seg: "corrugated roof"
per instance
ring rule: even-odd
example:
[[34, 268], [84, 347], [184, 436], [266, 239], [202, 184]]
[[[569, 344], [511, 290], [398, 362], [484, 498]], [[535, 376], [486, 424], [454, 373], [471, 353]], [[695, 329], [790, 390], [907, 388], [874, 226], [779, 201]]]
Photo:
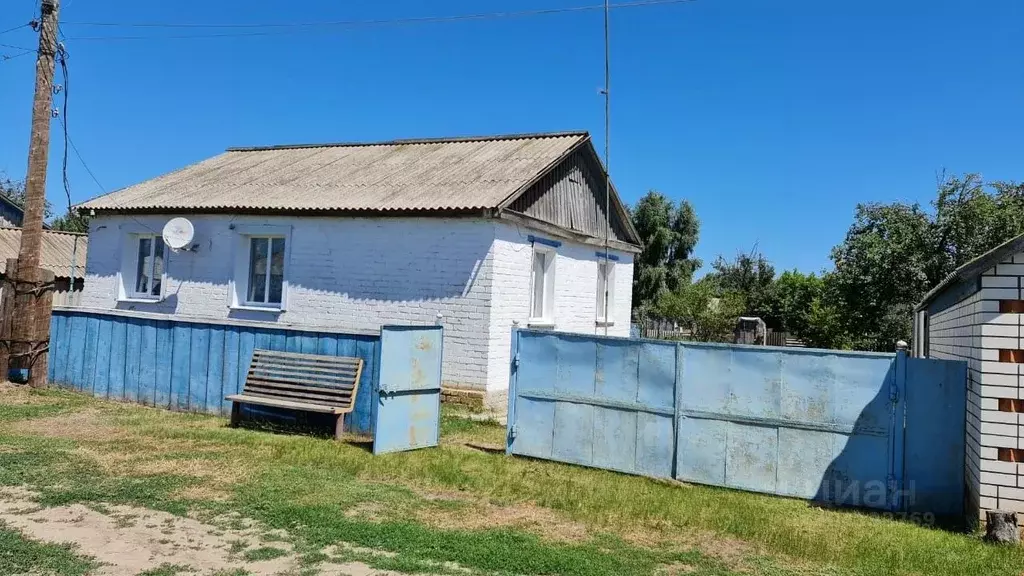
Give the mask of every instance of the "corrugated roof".
[[404, 140], [363, 144], [332, 144], [233, 149], [202, 162], [83, 203], [81, 209], [133, 211], [251, 209], [256, 210], [431, 211], [492, 209], [526, 186], [590, 136], [585, 132], [573, 132], [427, 140]]
[[[58, 277], [69, 277], [73, 252], [76, 260], [76, 278], [84, 278], [88, 239], [86, 235], [48, 230], [43, 230], [40, 266], [53, 272]], [[6, 260], [10, 258], [18, 258], [21, 236], [21, 229], [0, 227], [0, 271], [6, 272]], [[77, 250], [74, 248], [77, 241]]]
[[967, 262], [959, 267], [926, 294], [920, 303], [915, 307], [915, 311], [919, 311], [927, 307], [950, 287], [961, 282], [972, 280], [1002, 261], [1008, 257], [1024, 251], [1024, 235], [1020, 235], [1009, 240], [987, 252]]

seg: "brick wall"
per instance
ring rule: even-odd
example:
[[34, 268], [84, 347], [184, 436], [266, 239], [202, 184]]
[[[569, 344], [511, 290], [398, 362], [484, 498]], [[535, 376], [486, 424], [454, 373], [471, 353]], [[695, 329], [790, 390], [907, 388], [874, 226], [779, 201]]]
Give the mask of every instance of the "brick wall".
[[1019, 407], [1015, 401], [1024, 397], [1020, 367], [1024, 365], [1009, 361], [1008, 350], [1023, 350], [1021, 313], [1000, 313], [1001, 302], [1022, 300], [1021, 288], [1024, 271], [1024, 254], [1018, 254], [984, 273], [980, 278], [981, 290], [951, 307], [931, 315], [929, 319], [928, 346], [929, 357], [967, 361], [970, 368], [967, 399], [965, 473], [969, 494], [969, 503], [983, 516], [985, 510], [1002, 509], [1024, 512], [1024, 472], [1015, 461], [1017, 455], [1007, 450], [1024, 449], [1024, 416], [1017, 413]]
[[[85, 287], [80, 300], [84, 307], [129, 309], [201, 318], [254, 320], [343, 331], [377, 329], [382, 324], [433, 324], [440, 311], [445, 328], [444, 386], [488, 391], [488, 404], [502, 409], [508, 383], [510, 336], [513, 319], [525, 326], [529, 310], [532, 249], [526, 229], [490, 220], [415, 218], [306, 218], [203, 215], [190, 217], [196, 229], [194, 252], [169, 253], [163, 302], [118, 302], [119, 274], [128, 234], [143, 231], [160, 232], [169, 216], [98, 216], [92, 220]], [[229, 308], [239, 228], [256, 225], [292, 226], [286, 275], [289, 285], [286, 310], [277, 313]], [[596, 298], [597, 258], [594, 248], [563, 240], [556, 257], [555, 329], [596, 334]], [[608, 334], [628, 335], [632, 276], [632, 258], [623, 252], [615, 273], [614, 324]]]
[[[528, 326], [531, 299], [530, 285], [533, 255], [533, 247], [528, 238], [530, 231], [499, 222], [494, 243], [494, 293], [489, 334], [488, 380], [497, 383], [496, 389], [507, 390], [508, 384], [512, 326], [517, 320], [522, 328]], [[556, 248], [554, 314], [555, 330], [592, 334], [605, 334], [604, 328], [596, 325], [598, 304], [596, 283], [600, 258], [595, 247], [564, 241]], [[608, 336], [628, 336], [631, 314], [632, 272], [632, 255], [611, 251], [621, 259], [615, 263], [612, 325], [608, 329]], [[493, 407], [502, 403], [505, 398], [491, 396], [486, 402]]]

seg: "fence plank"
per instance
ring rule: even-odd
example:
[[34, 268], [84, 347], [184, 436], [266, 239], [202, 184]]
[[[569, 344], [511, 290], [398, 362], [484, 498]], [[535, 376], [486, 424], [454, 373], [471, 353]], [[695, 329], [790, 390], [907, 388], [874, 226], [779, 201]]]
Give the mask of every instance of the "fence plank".
[[223, 388], [225, 337], [225, 327], [211, 325], [209, 329], [208, 354], [206, 381], [206, 398], [202, 411], [213, 413], [220, 413], [223, 400]]
[[207, 376], [209, 367], [210, 341], [209, 335], [210, 327], [201, 325], [192, 325], [190, 336], [190, 349], [188, 379], [188, 411], [204, 411], [206, 407], [208, 388]]
[[143, 323], [135, 319], [127, 319], [126, 326], [125, 359], [125, 381], [123, 399], [130, 402], [140, 402], [140, 383], [142, 379], [141, 367]]
[[157, 321], [154, 326], [156, 337], [156, 349], [154, 350], [156, 371], [156, 379], [154, 385], [154, 405], [159, 407], [170, 408], [174, 407], [171, 394], [172, 388], [173, 340], [173, 333], [167, 322]]
[[112, 322], [110, 353], [110, 367], [108, 371], [108, 380], [109, 384], [107, 397], [113, 399], [124, 399], [126, 356], [127, 348], [126, 344], [128, 319], [118, 318]]
[[87, 317], [84, 334], [86, 339], [84, 353], [84, 362], [82, 370], [83, 379], [80, 382], [79, 390], [86, 392], [92, 393], [94, 387], [99, 326], [99, 320], [94, 317]]
[[240, 383], [239, 376], [248, 366], [243, 367], [239, 365], [241, 330], [235, 327], [227, 327], [224, 332], [223, 377], [223, 383], [220, 398], [221, 406], [220, 411], [223, 415], [229, 413], [231, 406], [231, 402], [224, 399], [228, 395], [240, 393], [242, 388]]
[[100, 397], [108, 398], [109, 388], [109, 381], [113, 326], [114, 322], [99, 322], [96, 349], [96, 354], [93, 383], [93, 395]]

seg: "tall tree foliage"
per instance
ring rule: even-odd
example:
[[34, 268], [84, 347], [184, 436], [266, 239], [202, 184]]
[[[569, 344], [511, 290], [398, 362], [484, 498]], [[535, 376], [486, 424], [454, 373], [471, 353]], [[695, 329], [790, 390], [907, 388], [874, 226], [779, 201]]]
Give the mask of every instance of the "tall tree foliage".
[[643, 244], [643, 251], [635, 258], [633, 292], [633, 304], [635, 309], [645, 309], [654, 305], [661, 294], [676, 290], [683, 286], [689, 285], [693, 274], [701, 264], [700, 260], [693, 257], [693, 251], [699, 236], [699, 221], [691, 204], [685, 200], [675, 203], [657, 191], [649, 191], [631, 210], [632, 222], [638, 233]]
[[661, 294], [656, 305], [656, 312], [662, 317], [677, 323], [688, 332], [693, 340], [707, 342], [731, 342], [738, 317], [743, 313], [745, 305], [742, 294], [736, 291], [724, 290], [714, 278], [706, 277], [698, 281]]
[[[6, 173], [0, 173], [0, 194], [1, 194], [19, 206], [24, 208], [27, 197], [27, 193], [24, 180], [18, 180], [10, 178]], [[44, 217], [48, 218], [52, 216], [53, 211], [51, 203], [47, 200], [44, 207]]]
[[781, 328], [781, 320], [778, 313], [777, 296], [774, 289], [775, 271], [774, 267], [763, 254], [755, 250], [748, 254], [740, 253], [731, 261], [719, 256], [713, 264], [713, 271], [707, 276], [714, 280], [721, 293], [737, 293], [741, 295], [745, 304], [744, 309], [740, 311], [745, 315], [761, 317], [771, 328]]
[[844, 240], [831, 254], [836, 268], [826, 279], [828, 292], [833, 300], [829, 304], [841, 312], [840, 322], [849, 345], [855, 348], [891, 351], [897, 340], [910, 340], [913, 308], [930, 288], [936, 285], [961, 265], [1024, 232], [1024, 191], [1020, 184], [999, 182], [986, 186], [978, 175], [969, 174], [961, 177], [943, 177], [939, 180], [937, 194], [930, 212], [915, 204], [867, 204], [858, 206], [855, 219]]

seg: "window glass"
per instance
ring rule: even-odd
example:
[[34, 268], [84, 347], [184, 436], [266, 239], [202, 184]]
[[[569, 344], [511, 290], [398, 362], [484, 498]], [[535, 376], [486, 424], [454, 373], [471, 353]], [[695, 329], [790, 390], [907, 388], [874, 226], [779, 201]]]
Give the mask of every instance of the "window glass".
[[151, 285], [150, 295], [160, 296], [162, 285], [162, 278], [164, 271], [164, 244], [162, 236], [156, 236], [153, 241], [154, 247], [152, 262]]
[[138, 294], [149, 294], [151, 268], [150, 257], [152, 249], [152, 237], [141, 237], [138, 242], [138, 248], [136, 274], [135, 291]]
[[264, 303], [267, 299], [268, 243], [270, 239], [264, 238], [250, 238], [249, 276], [247, 300], [251, 302]]
[[543, 318], [545, 309], [546, 274], [545, 271], [548, 255], [544, 252], [534, 251], [533, 274], [533, 304], [531, 314], [531, 318]]
[[271, 242], [271, 260], [269, 284], [269, 297], [268, 301], [271, 303], [280, 304], [282, 300], [284, 272], [285, 238], [273, 238]]

